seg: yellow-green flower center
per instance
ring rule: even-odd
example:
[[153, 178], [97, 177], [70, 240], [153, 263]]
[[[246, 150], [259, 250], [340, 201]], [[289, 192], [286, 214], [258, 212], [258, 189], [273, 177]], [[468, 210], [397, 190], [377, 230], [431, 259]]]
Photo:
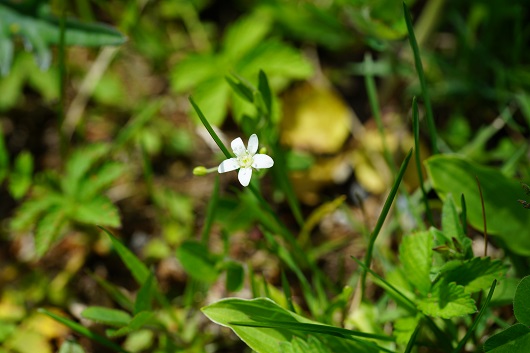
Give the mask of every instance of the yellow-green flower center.
[[249, 168], [252, 166], [253, 162], [253, 156], [247, 151], [245, 151], [242, 155], [238, 156], [238, 162], [241, 168]]

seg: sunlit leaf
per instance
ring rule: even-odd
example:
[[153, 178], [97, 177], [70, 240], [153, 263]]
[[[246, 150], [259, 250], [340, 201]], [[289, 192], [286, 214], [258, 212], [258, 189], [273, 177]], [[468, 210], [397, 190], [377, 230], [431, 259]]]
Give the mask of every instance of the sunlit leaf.
[[449, 283], [440, 281], [435, 284], [426, 297], [422, 298], [417, 301], [418, 308], [425, 314], [431, 316], [445, 318], [445, 319], [467, 315], [477, 311], [474, 300], [470, 297], [469, 293], [465, 293], [464, 287], [453, 282]]
[[432, 243], [433, 241], [431, 232], [424, 231], [403, 237], [399, 250], [400, 258], [405, 276], [410, 282], [422, 295], [426, 295], [431, 287], [430, 273], [432, 264]]

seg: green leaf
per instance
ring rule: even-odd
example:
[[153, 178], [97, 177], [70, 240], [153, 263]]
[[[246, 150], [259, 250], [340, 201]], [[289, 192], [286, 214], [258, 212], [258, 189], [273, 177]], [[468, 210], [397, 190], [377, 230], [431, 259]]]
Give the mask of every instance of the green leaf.
[[447, 284], [445, 281], [439, 281], [433, 285], [433, 287], [427, 297], [422, 298], [417, 301], [418, 308], [426, 315], [448, 319], [453, 317], [464, 316], [476, 312], [476, 307], [473, 299], [464, 291], [464, 287], [452, 282]]
[[521, 280], [516, 290], [513, 304], [513, 308], [515, 316], [520, 323], [530, 326], [530, 307], [529, 303], [530, 299], [530, 275]]
[[91, 306], [84, 310], [81, 314], [82, 317], [102, 324], [120, 327], [128, 325], [131, 320], [131, 316], [126, 312], [121, 310], [95, 306]]
[[[0, 3], [0, 29], [2, 48], [8, 50], [0, 58], [0, 67], [4, 75], [10, 64], [12, 56], [12, 46], [6, 45], [6, 37], [12, 34], [24, 37], [33, 49], [39, 65], [42, 69], [47, 69], [51, 62], [51, 52], [49, 48], [53, 44], [59, 44], [60, 32], [60, 22], [58, 18], [52, 16], [48, 4], [41, 2], [30, 10], [24, 9], [24, 4], [4, 1]], [[109, 26], [103, 24], [85, 23], [72, 19], [66, 19], [65, 24], [65, 45], [93, 46], [116, 45], [124, 43], [126, 39], [121, 33]]]
[[209, 55], [190, 55], [175, 66], [171, 73], [171, 83], [173, 88], [176, 92], [181, 93], [189, 90], [210, 78], [214, 76], [218, 77], [229, 69], [224, 69], [219, 67], [221, 63], [217, 59], [216, 57]]
[[433, 238], [431, 233], [427, 231], [424, 231], [403, 237], [400, 247], [400, 258], [405, 276], [414, 287], [417, 288], [420, 293], [425, 296], [431, 287], [430, 272], [432, 264], [432, 248]]
[[24, 151], [19, 154], [16, 159], [13, 166], [11, 173], [9, 177], [9, 183], [8, 187], [11, 194], [15, 199], [19, 199], [24, 196], [30, 187], [32, 183], [33, 165], [33, 157], [30, 152]]
[[501, 280], [505, 275], [508, 269], [508, 266], [503, 264], [500, 260], [491, 260], [489, 257], [483, 258], [476, 257], [469, 260], [467, 260], [442, 274], [443, 279], [446, 283], [453, 282], [464, 287], [465, 293], [474, 293], [483, 290], [489, 289], [494, 279]]
[[101, 229], [108, 235], [112, 243], [114, 248], [126, 266], [131, 272], [137, 283], [141, 285], [145, 282], [150, 274], [149, 270], [142, 261], [137, 258], [132, 252], [114, 237], [109, 231], [102, 227], [98, 227]]
[[[319, 324], [288, 311], [282, 308], [272, 301], [265, 298], [260, 298], [252, 300], [247, 300], [231, 298], [222, 300], [201, 309], [210, 320], [223, 326], [230, 327], [250, 348], [259, 353], [270, 353], [281, 352], [280, 343], [285, 342], [290, 342], [296, 337], [304, 337], [304, 331], [311, 330], [312, 334], [321, 341], [325, 343], [329, 350], [333, 352], [380, 352], [376, 345], [368, 341], [346, 339], [346, 335], [356, 332]], [[260, 327], [242, 326], [254, 324], [258, 325], [262, 324], [267, 327]], [[326, 329], [330, 334], [322, 334]], [[282, 327], [273, 327], [274, 323]], [[339, 334], [343, 338], [332, 335]]]
[[91, 225], [97, 225], [115, 227], [119, 227], [121, 223], [117, 207], [107, 198], [103, 196], [99, 196], [99, 197], [79, 203], [75, 200], [70, 206], [71, 208], [69, 212], [70, 217], [74, 220], [81, 223]]
[[87, 200], [99, 195], [112, 185], [113, 183], [125, 173], [127, 167], [123, 164], [114, 162], [109, 162], [100, 167], [95, 173], [80, 181], [80, 186], [78, 190], [78, 200]]
[[217, 279], [218, 271], [216, 267], [217, 263], [216, 257], [212, 254], [211, 254], [206, 246], [200, 243], [190, 240], [182, 243], [176, 251], [176, 255], [188, 275], [197, 280], [212, 284]]
[[78, 149], [71, 155], [66, 164], [65, 171], [65, 176], [62, 182], [62, 187], [65, 193], [72, 196], [77, 195], [77, 192], [81, 190], [82, 180], [89, 174], [89, 170], [101, 159], [108, 154], [110, 147], [105, 144], [98, 143], [90, 145]]
[[61, 207], [56, 207], [49, 210], [45, 216], [39, 220], [36, 226], [35, 237], [35, 246], [36, 254], [39, 258], [45, 254], [54, 242], [59, 239], [61, 231], [66, 223], [66, 217], [65, 212]]
[[254, 13], [240, 19], [231, 25], [223, 39], [223, 46], [222, 55], [227, 58], [228, 61], [237, 61], [250, 50], [262, 42], [264, 38], [269, 31], [272, 23], [272, 19], [269, 14], [263, 11], [255, 11]]
[[46, 193], [43, 195], [36, 196], [26, 201], [18, 208], [15, 216], [11, 221], [10, 226], [13, 230], [20, 231], [26, 230], [38, 222], [41, 214], [56, 207], [60, 207], [63, 202], [62, 196], [54, 193]]
[[108, 337], [118, 337], [127, 335], [133, 332], [137, 331], [146, 325], [153, 324], [153, 318], [155, 317], [155, 313], [150, 311], [141, 311], [134, 316], [130, 321], [127, 326], [122, 327], [117, 330], [107, 331]]
[[226, 273], [226, 286], [227, 290], [232, 292], [239, 291], [242, 287], [244, 283], [244, 270], [243, 266], [239, 263], [234, 261], [228, 261], [223, 264], [223, 268], [225, 269]]
[[528, 352], [528, 347], [530, 347], [530, 328], [522, 324], [518, 323], [494, 335], [487, 339], [484, 345], [484, 352], [491, 353], [524, 353]]
[[462, 241], [464, 237], [464, 233], [456, 207], [455, 203], [451, 194], [448, 194], [443, 203], [442, 214], [442, 227], [443, 233], [450, 243], [454, 237], [460, 241]]
[[78, 323], [68, 319], [60, 316], [45, 309], [39, 309], [39, 312], [44, 314], [50, 317], [73, 330], [73, 331], [78, 333], [105, 346], [118, 352], [125, 353], [129, 353], [118, 345], [109, 340], [103, 336], [92, 332], [88, 329]]
[[427, 171], [435, 190], [442, 199], [446, 199], [448, 194], [459, 195], [464, 194], [467, 207], [467, 219], [472, 226], [478, 229], [483, 229], [483, 221], [481, 203], [475, 176], [479, 179], [482, 188], [486, 212], [488, 233], [495, 236], [507, 248], [517, 254], [524, 256], [530, 256], [530, 219], [527, 211], [517, 201], [521, 196], [521, 187], [517, 181], [509, 179], [496, 169], [481, 166], [456, 155], [440, 155], [429, 158], [426, 162]]
[[81, 345], [74, 341], [69, 339], [67, 339], [61, 345], [59, 349], [58, 353], [85, 353], [85, 351]]
[[396, 338], [397, 343], [404, 345], [408, 343], [417, 327], [420, 323], [420, 319], [419, 315], [414, 317], [402, 317], [397, 319], [394, 323], [394, 329], [393, 333]]
[[155, 280], [154, 282], [154, 275], [151, 271], [146, 281], [144, 282], [137, 295], [134, 308], [134, 314], [137, 314], [142, 311], [147, 311], [151, 310], [152, 306], [152, 302], [155, 285], [154, 287]]
[[211, 125], [218, 126], [222, 124], [226, 116], [228, 97], [229, 99], [230, 88], [223, 77], [215, 77], [203, 82], [197, 86], [193, 93], [193, 97], [197, 104], [208, 119]]
[[97, 282], [99, 286], [101, 286], [110, 297], [112, 299], [120, 306], [128, 311], [133, 311], [134, 306], [130, 298], [126, 295], [124, 293], [121, 288], [114, 284], [104, 279], [97, 275], [88, 272], [88, 274], [91, 278]]

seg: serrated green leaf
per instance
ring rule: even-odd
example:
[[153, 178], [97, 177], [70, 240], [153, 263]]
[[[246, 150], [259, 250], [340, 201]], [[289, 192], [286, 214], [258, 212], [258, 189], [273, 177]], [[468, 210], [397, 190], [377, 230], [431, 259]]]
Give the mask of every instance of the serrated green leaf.
[[209, 283], [213, 283], [217, 278], [218, 274], [216, 256], [210, 253], [207, 247], [200, 243], [193, 241], [184, 241], [179, 247], [176, 252], [176, 255], [188, 275], [197, 280]]
[[77, 196], [78, 200], [87, 200], [100, 194], [112, 185], [117, 179], [123, 175], [126, 169], [126, 166], [120, 163], [114, 162], [109, 162], [100, 167], [96, 172], [80, 182], [80, 185]]
[[502, 245], [517, 254], [524, 256], [530, 256], [530, 218], [527, 211], [517, 201], [521, 196], [521, 188], [518, 182], [508, 178], [496, 169], [481, 166], [456, 155], [438, 155], [428, 159], [426, 163], [427, 171], [435, 190], [442, 199], [446, 198], [448, 194], [457, 195], [465, 194], [467, 208], [467, 217], [471, 225], [477, 229], [483, 229], [483, 219], [480, 198], [476, 178], [480, 181], [483, 193], [487, 222], [488, 234], [493, 235], [495, 239], [502, 241]]
[[149, 269], [145, 265], [142, 261], [137, 258], [132, 252], [114, 237], [109, 231], [102, 227], [100, 227], [110, 238], [114, 248], [126, 266], [131, 272], [137, 283], [141, 285], [146, 281], [150, 273]]
[[85, 318], [99, 323], [113, 326], [120, 327], [128, 325], [132, 318], [127, 312], [120, 310], [116, 309], [112, 309], [104, 307], [92, 306], [82, 311], [81, 316]]
[[11, 229], [18, 231], [26, 230], [38, 222], [38, 220], [42, 213], [53, 208], [60, 207], [63, 202], [62, 196], [54, 193], [48, 193], [39, 197], [34, 197], [24, 202], [17, 210], [15, 216], [11, 221], [10, 225]]
[[530, 347], [530, 328], [522, 324], [518, 323], [494, 335], [487, 339], [484, 345], [484, 352], [489, 353], [524, 353], [528, 352], [528, 347]]
[[143, 311], [147, 311], [151, 310], [155, 283], [154, 275], [151, 271], [146, 281], [144, 282], [137, 295], [134, 307], [134, 313], [137, 314]]
[[49, 210], [44, 217], [39, 220], [36, 226], [35, 237], [35, 248], [36, 254], [39, 258], [45, 254], [54, 242], [58, 240], [61, 232], [66, 222], [66, 218], [65, 211], [60, 207], [56, 207]]
[[33, 165], [33, 157], [30, 152], [26, 151], [20, 153], [17, 157], [15, 161], [11, 172], [9, 176], [9, 181], [8, 188], [11, 194], [15, 199], [19, 199], [24, 196], [30, 187], [32, 183]]
[[428, 230], [403, 237], [399, 252], [400, 252], [400, 258], [405, 276], [409, 281], [422, 295], [426, 295], [429, 291], [431, 287], [430, 272], [432, 264], [432, 245], [433, 241], [432, 234]]
[[402, 317], [397, 319], [394, 323], [394, 329], [393, 334], [396, 338], [398, 344], [406, 345], [409, 341], [420, 322], [420, 316], [416, 316], [414, 317]]
[[495, 279], [499, 280], [504, 277], [508, 269], [508, 266], [503, 264], [500, 260], [491, 260], [489, 257], [483, 258], [476, 257], [463, 262], [442, 274], [443, 279], [446, 283], [453, 282], [464, 287], [465, 293], [473, 293], [490, 288], [491, 284]]
[[98, 143], [90, 145], [78, 149], [71, 155], [66, 164], [65, 171], [65, 176], [62, 182], [62, 187], [65, 193], [72, 196], [76, 195], [81, 186], [81, 182], [88, 174], [90, 169], [104, 156], [108, 154], [110, 147], [105, 144]]
[[70, 205], [69, 216], [74, 220], [80, 223], [91, 225], [97, 225], [113, 227], [119, 227], [121, 224], [118, 208], [107, 198], [103, 196], [99, 196], [92, 199], [84, 201], [83, 203], [79, 203], [76, 201]]
[[424, 314], [435, 317], [439, 317], [447, 319], [460, 316], [468, 315], [477, 311], [474, 300], [464, 291], [464, 287], [452, 282], [447, 284], [446, 282], [440, 281], [433, 285], [433, 287], [427, 296], [417, 300], [418, 309], [420, 309]]
[[521, 280], [516, 290], [513, 304], [513, 308], [515, 316], [520, 323], [530, 326], [530, 307], [529, 303], [530, 299], [530, 275]]

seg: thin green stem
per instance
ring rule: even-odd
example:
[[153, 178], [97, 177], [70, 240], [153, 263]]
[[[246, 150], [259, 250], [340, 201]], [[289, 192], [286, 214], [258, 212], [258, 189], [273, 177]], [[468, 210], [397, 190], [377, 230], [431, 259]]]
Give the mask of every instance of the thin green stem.
[[416, 97], [413, 97], [413, 127], [415, 147], [415, 158], [418, 175], [420, 188], [422, 193], [425, 209], [426, 214], [431, 226], [434, 226], [434, 222], [431, 210], [429, 206], [428, 197], [425, 189], [421, 165], [420, 149], [419, 134], [419, 118], [417, 102]]

